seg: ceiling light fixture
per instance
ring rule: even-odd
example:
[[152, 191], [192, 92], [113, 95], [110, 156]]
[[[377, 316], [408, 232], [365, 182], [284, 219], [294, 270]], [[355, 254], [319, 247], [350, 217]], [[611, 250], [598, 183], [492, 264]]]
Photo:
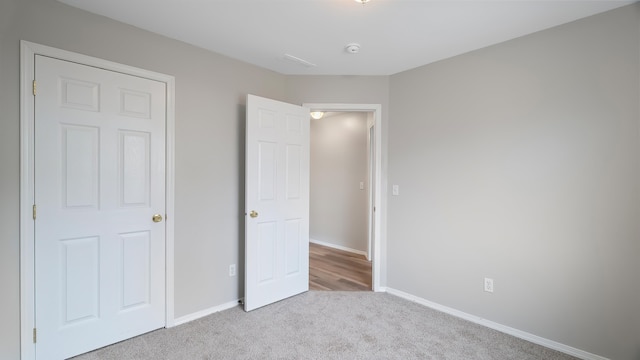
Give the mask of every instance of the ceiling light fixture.
[[320, 111], [312, 111], [311, 113], [310, 111], [310, 115], [313, 119], [317, 120], [320, 119], [324, 116], [324, 112]]
[[369, 2], [371, 0], [355, 0], [355, 1], [364, 5], [365, 4]]

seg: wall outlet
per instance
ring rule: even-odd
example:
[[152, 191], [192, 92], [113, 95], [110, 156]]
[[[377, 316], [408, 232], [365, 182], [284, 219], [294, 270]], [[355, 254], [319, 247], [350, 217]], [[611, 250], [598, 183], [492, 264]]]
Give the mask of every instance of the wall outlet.
[[484, 278], [484, 291], [488, 292], [493, 293], [494, 289], [494, 283], [492, 278]]
[[392, 188], [392, 195], [394, 196], [398, 196], [400, 191], [399, 190], [399, 185], [393, 185]]
[[231, 277], [236, 276], [236, 264], [231, 264], [229, 267], [229, 276]]

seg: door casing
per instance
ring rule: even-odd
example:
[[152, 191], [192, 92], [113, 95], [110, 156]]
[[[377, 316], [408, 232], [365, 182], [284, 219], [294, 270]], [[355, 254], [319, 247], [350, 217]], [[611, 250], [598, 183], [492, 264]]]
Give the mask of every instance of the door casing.
[[385, 210], [383, 206], [382, 159], [382, 108], [380, 104], [355, 104], [333, 103], [303, 103], [302, 107], [308, 107], [311, 111], [336, 112], [372, 112], [374, 119], [374, 129], [375, 137], [374, 142], [375, 150], [375, 179], [374, 183], [375, 201], [374, 205], [376, 210], [374, 214], [375, 224], [371, 240], [373, 244], [372, 269], [372, 290], [375, 292], [383, 292], [387, 289], [382, 285], [381, 274], [386, 271], [382, 254], [383, 243], [384, 239], [383, 234], [383, 222]]
[[33, 211], [34, 197], [34, 103], [35, 54], [42, 55], [159, 81], [165, 83], [167, 91], [166, 96], [166, 205], [165, 239], [166, 273], [165, 296], [166, 300], [165, 319], [165, 327], [174, 327], [174, 209], [175, 177], [174, 173], [175, 79], [171, 76], [100, 59], [21, 40], [20, 107], [20, 288], [21, 360], [35, 360], [35, 345], [33, 341], [35, 324], [35, 284], [34, 273], [35, 259]]

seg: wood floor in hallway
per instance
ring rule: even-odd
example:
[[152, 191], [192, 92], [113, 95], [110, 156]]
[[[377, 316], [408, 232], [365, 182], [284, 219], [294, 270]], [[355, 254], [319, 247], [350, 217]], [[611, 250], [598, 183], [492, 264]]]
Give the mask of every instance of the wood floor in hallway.
[[371, 262], [368, 261], [365, 256], [312, 243], [309, 244], [309, 286], [310, 290], [364, 291], [370, 291], [372, 288], [372, 271]]

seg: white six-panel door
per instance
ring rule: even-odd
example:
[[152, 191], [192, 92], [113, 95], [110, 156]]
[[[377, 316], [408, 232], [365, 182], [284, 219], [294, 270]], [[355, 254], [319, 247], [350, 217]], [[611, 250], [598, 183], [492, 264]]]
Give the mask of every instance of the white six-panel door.
[[37, 55], [35, 65], [37, 92], [35, 99], [35, 200], [37, 213], [35, 223], [35, 317], [37, 332], [36, 355], [38, 359], [63, 359], [162, 327], [165, 323], [165, 228], [162, 219], [151, 220], [155, 214], [165, 217], [165, 147], [166, 91], [164, 83]]
[[246, 214], [245, 265], [245, 310], [249, 311], [308, 290], [309, 192], [309, 139], [310, 122], [309, 109], [260, 97], [249, 95], [247, 101], [246, 158]]

